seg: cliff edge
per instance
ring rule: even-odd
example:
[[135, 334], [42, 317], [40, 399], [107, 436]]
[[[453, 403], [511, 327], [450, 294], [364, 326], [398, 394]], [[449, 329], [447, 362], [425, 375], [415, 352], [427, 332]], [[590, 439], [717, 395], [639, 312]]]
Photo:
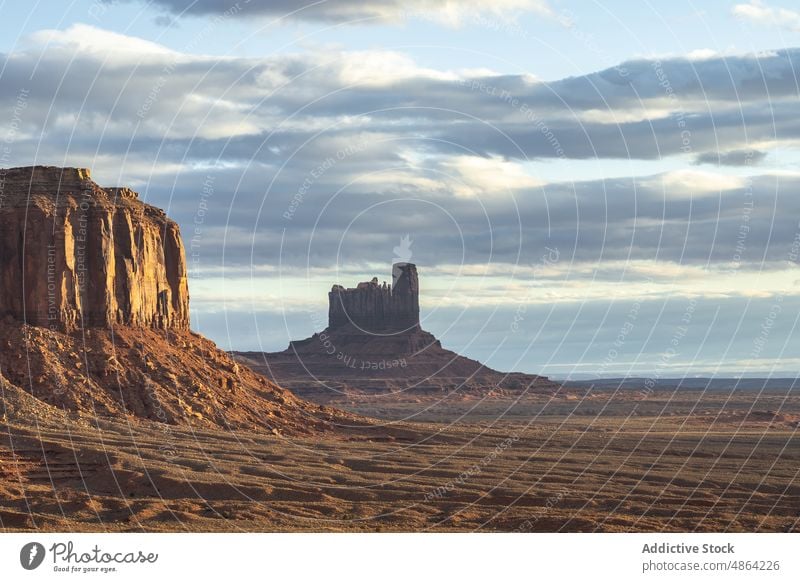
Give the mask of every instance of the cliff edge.
[[0, 170], [0, 313], [18, 321], [59, 331], [71, 331], [81, 327], [107, 327], [115, 324], [166, 329], [186, 330], [189, 326], [189, 299], [184, 249], [178, 225], [167, 217], [163, 211], [140, 201], [136, 193], [127, 188], [102, 188], [93, 182], [87, 169], [35, 166]]
[[0, 170], [0, 422], [20, 420], [27, 425], [68, 415], [89, 423], [104, 415], [169, 424], [266, 431], [278, 434], [302, 435], [368, 424], [364, 419], [303, 401], [276, 384], [239, 364], [211, 341], [189, 330], [189, 299], [184, 248], [178, 226], [159, 209], [141, 202], [130, 188], [102, 188], [93, 182], [87, 169], [35, 166]]

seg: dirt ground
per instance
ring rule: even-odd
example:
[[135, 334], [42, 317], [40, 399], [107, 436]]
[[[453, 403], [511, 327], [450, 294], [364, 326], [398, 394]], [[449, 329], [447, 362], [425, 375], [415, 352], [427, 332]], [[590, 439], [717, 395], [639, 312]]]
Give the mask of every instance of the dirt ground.
[[537, 396], [515, 402], [497, 400], [453, 403], [359, 402], [341, 406], [382, 419], [368, 429], [343, 427], [334, 435], [294, 438], [270, 433], [214, 430], [204, 426], [177, 426], [135, 419], [79, 418], [62, 413], [6, 416], [0, 424], [0, 527], [7, 531], [427, 531], [798, 531], [800, 511], [800, 439], [797, 434], [800, 397], [787, 393], [667, 391], [644, 395], [634, 390], [559, 397]]

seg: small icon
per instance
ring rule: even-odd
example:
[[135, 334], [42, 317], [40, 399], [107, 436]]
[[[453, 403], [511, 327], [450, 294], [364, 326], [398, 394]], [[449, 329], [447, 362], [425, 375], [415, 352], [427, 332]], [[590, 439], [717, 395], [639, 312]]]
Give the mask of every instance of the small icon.
[[409, 262], [412, 257], [412, 253], [411, 246], [413, 242], [408, 234], [407, 234], [400, 238], [399, 245], [394, 247], [393, 249], [395, 256], [394, 262]]
[[395, 255], [393, 261], [392, 276], [392, 288], [395, 289], [399, 279], [402, 274], [402, 270], [401, 265], [411, 262], [412, 254], [411, 246], [413, 242], [408, 233], [400, 238], [399, 244], [392, 249]]
[[20, 553], [20, 562], [23, 568], [27, 570], [33, 570], [39, 567], [45, 558], [45, 549], [43, 545], [37, 542], [31, 542], [24, 545]]

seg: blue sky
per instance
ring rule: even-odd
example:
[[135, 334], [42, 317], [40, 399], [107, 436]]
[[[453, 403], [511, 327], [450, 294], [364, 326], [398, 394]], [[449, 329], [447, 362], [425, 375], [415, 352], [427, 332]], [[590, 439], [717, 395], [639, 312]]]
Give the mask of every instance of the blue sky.
[[310, 333], [331, 285], [388, 276], [397, 240], [410, 235], [423, 283], [425, 325], [451, 347], [501, 368], [568, 376], [572, 373], [611, 375], [795, 374], [797, 367], [796, 303], [799, 163], [800, 11], [786, 1], [666, 2], [499, 0], [489, 5], [475, 0], [405, 1], [171, 0], [0, 3], [0, 96], [8, 113], [0, 121], [4, 166], [39, 164], [89, 166], [99, 184], [129, 184], [180, 222], [188, 249], [194, 327], [227, 348], [276, 350]]
[[[443, 25], [412, 14], [387, 23], [307, 22], [300, 19], [278, 22], [278, 15], [224, 17], [224, 26], [215, 26], [214, 34], [204, 38], [200, 52], [211, 55], [253, 57], [315, 45], [338, 45], [352, 50], [395, 49], [411, 55], [420, 65], [441, 68], [487, 67], [504, 73], [531, 73], [547, 81], [588, 73], [640, 56], [683, 55], [699, 50], [750, 52], [795, 46], [800, 31], [746, 19], [734, 13], [734, 7], [748, 3], [722, 0], [631, 3], [619, 0], [569, 2], [553, 0], [551, 17], [537, 12], [516, 11], [512, 20], [506, 21], [493, 14], [465, 15], [459, 24]], [[45, 29], [64, 29], [78, 22], [157, 42], [178, 51], [193, 45], [194, 38], [214, 21], [215, 15], [175, 15], [155, 2], [123, 2], [43, 0], [26, 4], [5, 1], [0, 6], [2, 12], [0, 49], [8, 53], [28, 34]], [[770, 2], [769, 7], [792, 9], [792, 2]], [[240, 14], [248, 14], [249, 6], [242, 0]], [[564, 19], [574, 22], [573, 28], [564, 25]]]

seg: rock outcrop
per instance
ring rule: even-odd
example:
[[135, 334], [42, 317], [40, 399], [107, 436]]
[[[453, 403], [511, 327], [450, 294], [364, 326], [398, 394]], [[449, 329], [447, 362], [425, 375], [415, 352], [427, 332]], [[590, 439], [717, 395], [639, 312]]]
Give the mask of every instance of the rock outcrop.
[[127, 188], [101, 188], [91, 180], [88, 169], [39, 167], [0, 170], [0, 422], [65, 415], [87, 422], [101, 416], [229, 429], [238, 428], [296, 435], [332, 430], [338, 425], [363, 426], [369, 423], [361, 418], [306, 402], [271, 381], [242, 366], [208, 340], [189, 330], [189, 303], [184, 248], [177, 225], [160, 210], [139, 201], [136, 193]]
[[444, 348], [435, 336], [421, 328], [419, 314], [419, 280], [416, 265], [400, 262], [393, 267], [393, 285], [379, 284], [377, 278], [348, 289], [335, 284], [329, 294], [329, 319], [327, 328], [307, 339], [291, 341], [287, 350], [275, 353], [235, 352], [235, 357], [256, 371], [292, 390], [296, 395], [318, 402], [339, 402], [354, 395], [360, 397], [374, 395], [385, 397], [389, 392], [402, 398], [439, 397], [451, 393], [472, 397], [498, 396], [525, 391], [552, 392], [558, 390], [558, 385], [541, 376], [515, 373], [505, 374]]
[[341, 329], [349, 325], [356, 327], [366, 333], [382, 334], [412, 331], [419, 328], [419, 283], [416, 265], [409, 263], [396, 263], [393, 267], [393, 281], [392, 285], [379, 284], [377, 278], [361, 283], [355, 288], [347, 289], [339, 285], [334, 285], [329, 295], [329, 330]]
[[108, 327], [116, 324], [164, 329], [189, 329], [187, 272], [183, 245], [178, 226], [159, 209], [141, 202], [136, 193], [127, 188], [102, 188], [92, 181], [88, 169], [35, 166], [0, 170], [0, 315], [10, 316], [19, 321], [60, 331], [69, 331], [82, 327]]

